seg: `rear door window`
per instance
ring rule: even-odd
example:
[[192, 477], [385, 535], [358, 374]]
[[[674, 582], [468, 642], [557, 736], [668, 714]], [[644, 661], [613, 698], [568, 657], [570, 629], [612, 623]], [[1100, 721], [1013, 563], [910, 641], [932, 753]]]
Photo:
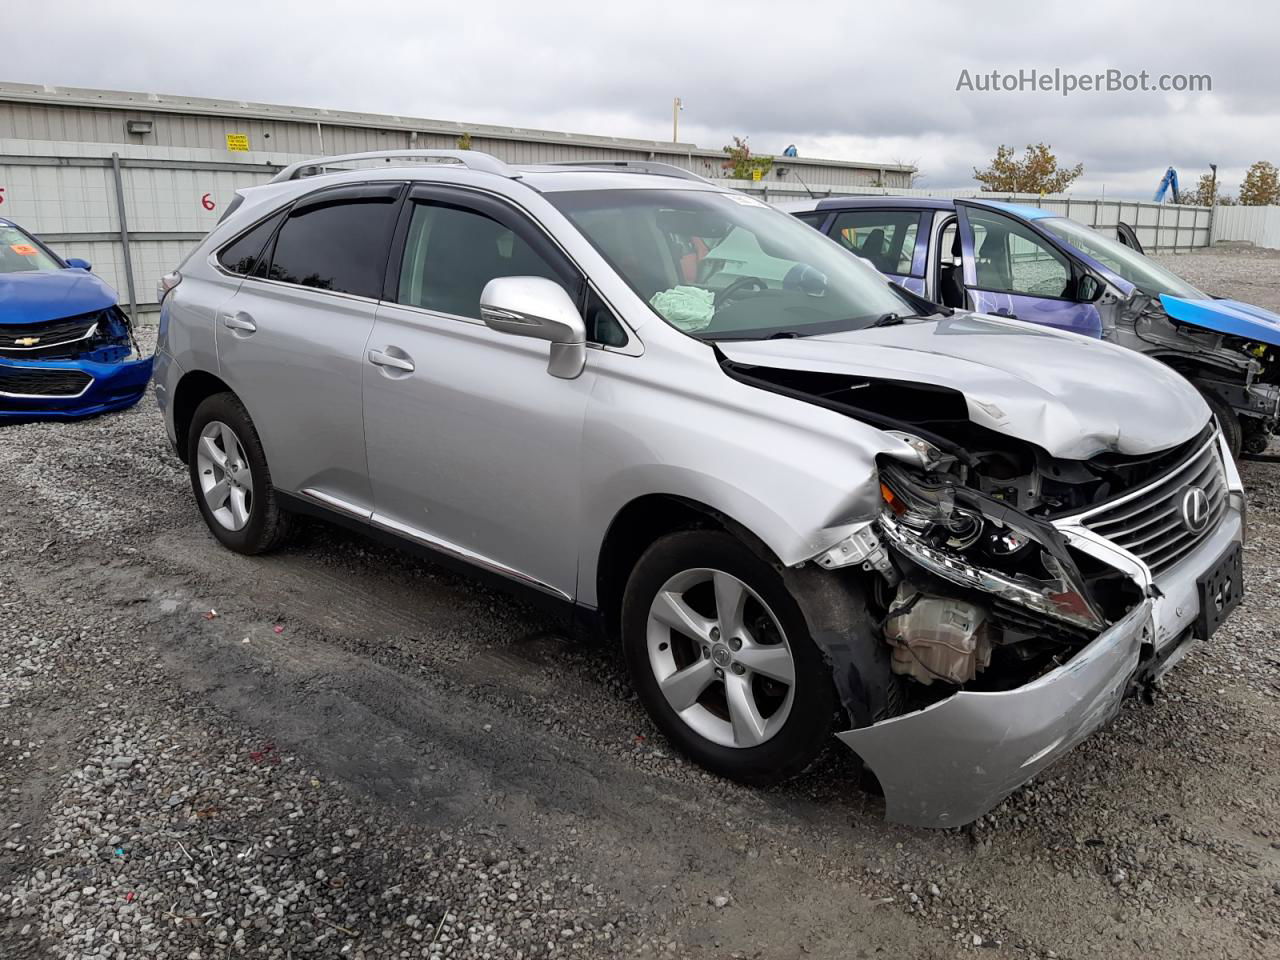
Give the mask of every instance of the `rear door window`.
[[342, 187], [305, 198], [294, 205], [276, 238], [267, 277], [277, 281], [376, 299], [381, 297], [387, 255], [402, 185], [395, 183]]
[[282, 210], [262, 221], [224, 247], [218, 255], [218, 262], [228, 271], [242, 275], [248, 275], [252, 273], [260, 255], [276, 228], [284, 218], [286, 210]]
[[912, 275], [917, 238], [919, 234], [920, 212], [908, 210], [893, 211], [885, 210], [852, 210], [838, 214], [830, 231], [831, 236], [852, 252], [868, 261], [883, 273], [902, 275]]

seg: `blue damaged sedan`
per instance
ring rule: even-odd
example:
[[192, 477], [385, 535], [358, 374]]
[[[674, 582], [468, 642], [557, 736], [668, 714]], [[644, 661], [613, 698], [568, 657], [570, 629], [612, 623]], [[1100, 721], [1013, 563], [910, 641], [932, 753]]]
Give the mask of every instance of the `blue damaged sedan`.
[[824, 198], [779, 205], [873, 265], [895, 283], [944, 306], [1022, 320], [1109, 341], [1142, 352], [1174, 368], [1195, 385], [1213, 411], [1233, 454], [1261, 454], [1280, 425], [1280, 316], [1258, 307], [1206, 294], [1144, 255], [1131, 228], [1121, 222], [1117, 239], [1046, 209], [989, 200], [877, 196]]
[[151, 375], [152, 357], [142, 355], [134, 338], [131, 319], [119, 305], [116, 291], [90, 271], [87, 261], [62, 258], [10, 220], [0, 219], [0, 422], [77, 419], [132, 406], [143, 396]]

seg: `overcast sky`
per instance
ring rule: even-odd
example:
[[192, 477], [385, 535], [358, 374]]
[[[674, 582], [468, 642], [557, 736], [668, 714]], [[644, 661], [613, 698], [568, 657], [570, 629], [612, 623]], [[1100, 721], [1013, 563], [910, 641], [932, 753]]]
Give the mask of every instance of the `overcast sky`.
[[[531, 3], [526, 0], [311, 0], [292, 11], [271, 0], [80, 2], [9, 4], [1, 24], [0, 79], [239, 99], [622, 136], [670, 139], [672, 97], [682, 97], [681, 139], [717, 149], [733, 134], [747, 135], [754, 150], [774, 153], [795, 142], [801, 155], [918, 164], [926, 187], [973, 186], [972, 167], [987, 163], [999, 143], [1049, 142], [1064, 162], [1085, 164], [1078, 194], [1148, 196], [1171, 163], [1189, 186], [1216, 161], [1220, 178], [1232, 192], [1254, 159], [1280, 160], [1280, 8], [1273, 3], [1164, 0], [1158, 3], [904, 2], [645, 2]], [[960, 74], [1040, 70], [1211, 75], [1212, 93], [957, 92]]]

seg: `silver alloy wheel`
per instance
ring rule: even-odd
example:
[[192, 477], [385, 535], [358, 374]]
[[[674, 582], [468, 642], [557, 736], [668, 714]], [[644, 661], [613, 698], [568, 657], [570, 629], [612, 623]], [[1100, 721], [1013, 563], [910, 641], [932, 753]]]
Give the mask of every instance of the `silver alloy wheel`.
[[196, 464], [202, 495], [211, 514], [222, 527], [232, 531], [242, 530], [249, 521], [253, 506], [252, 474], [241, 444], [233, 429], [223, 422], [214, 420], [205, 425], [200, 435], [197, 447]]
[[723, 571], [698, 567], [672, 576], [652, 600], [647, 623], [647, 643], [650, 667], [668, 704], [693, 731], [720, 746], [744, 748], [759, 746], [773, 737], [784, 726], [794, 699], [795, 661], [780, 623], [764, 602], [746, 583]]

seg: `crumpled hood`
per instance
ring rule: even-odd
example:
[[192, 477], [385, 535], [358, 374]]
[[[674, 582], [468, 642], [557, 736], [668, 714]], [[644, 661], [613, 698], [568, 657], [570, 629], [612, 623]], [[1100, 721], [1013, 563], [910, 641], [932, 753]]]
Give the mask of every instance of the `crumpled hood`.
[[117, 294], [112, 288], [92, 273], [76, 268], [68, 268], [52, 271], [28, 271], [13, 273], [0, 273], [0, 324], [33, 324], [98, 311], [117, 303]]
[[1169, 367], [1125, 348], [1015, 321], [961, 313], [940, 320], [806, 338], [717, 343], [723, 354], [739, 364], [932, 384], [963, 393], [972, 422], [1040, 446], [1054, 457], [1085, 460], [1107, 450], [1136, 456], [1164, 450], [1193, 438], [1207, 423], [1211, 413], [1195, 388]]
[[1250, 340], [1280, 346], [1280, 315], [1256, 306], [1226, 299], [1188, 299], [1162, 295], [1159, 299], [1169, 317], [1175, 321]]

